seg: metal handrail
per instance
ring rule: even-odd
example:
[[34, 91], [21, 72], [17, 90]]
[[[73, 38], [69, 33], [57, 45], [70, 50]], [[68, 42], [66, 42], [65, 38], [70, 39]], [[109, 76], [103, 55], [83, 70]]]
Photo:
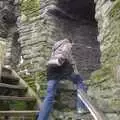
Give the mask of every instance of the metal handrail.
[[[103, 112], [99, 110], [98, 107], [95, 106], [95, 103], [92, 103], [92, 102], [87, 94], [80, 88], [76, 91], [79, 92], [77, 94], [78, 98], [82, 101], [90, 112], [94, 119], [97, 120], [108, 120], [108, 118], [102, 113]], [[73, 57], [71, 53], [71, 57], [73, 64], [74, 72], [77, 74], [79, 74], [79, 72], [77, 68], [76, 62]]]
[[79, 89], [78, 92], [78, 97], [85, 105], [90, 112], [92, 116], [93, 116], [95, 120], [108, 120], [108, 118], [98, 109], [99, 108], [95, 106], [95, 103], [92, 103], [92, 102], [86, 93], [81, 89]]

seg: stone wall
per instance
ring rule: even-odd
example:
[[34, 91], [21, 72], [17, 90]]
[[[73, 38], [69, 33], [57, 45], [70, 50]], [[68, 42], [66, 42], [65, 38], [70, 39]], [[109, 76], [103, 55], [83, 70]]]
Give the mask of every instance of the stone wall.
[[[17, 26], [15, 20], [12, 26], [4, 22], [2, 18], [1, 25], [0, 32], [0, 37], [7, 38], [8, 49], [7, 56], [8, 60], [7, 64], [13, 65], [13, 67], [17, 67], [19, 73], [29, 84], [32, 87], [37, 91], [41, 98], [45, 96], [46, 80], [46, 62], [50, 55], [52, 46], [56, 40], [57, 41], [66, 37], [72, 40], [74, 44], [73, 47], [73, 55], [77, 63], [77, 66], [81, 74], [84, 79], [88, 79], [93, 71], [98, 70], [92, 74], [91, 79], [87, 83], [89, 87], [88, 93], [95, 101], [103, 112], [104, 111], [110, 120], [120, 120], [120, 98], [119, 100], [120, 72], [120, 57], [119, 50], [120, 52], [119, 27], [120, 29], [119, 22], [120, 22], [119, 17], [120, 4], [119, 0], [114, 1], [106, 0], [95, 0], [96, 6], [96, 12], [95, 17], [98, 23], [98, 32], [97, 27], [95, 20], [93, 19], [94, 13], [94, 5], [92, 4], [92, 0], [89, 1], [87, 0], [80, 2], [80, 0], [75, 0], [78, 2], [67, 0], [69, 1], [59, 0], [33, 0], [32, 4], [29, 4], [29, 0], [28, 0], [22, 4], [21, 9], [22, 10], [21, 15], [17, 20]], [[3, 3], [8, 6], [12, 4], [6, 0], [4, 2], [0, 1], [1, 10], [4, 8]], [[65, 94], [69, 96], [66, 101], [69, 101], [73, 100], [75, 95], [74, 95], [72, 99], [70, 92]], [[65, 85], [66, 88], [73, 91], [72, 85], [68, 82], [69, 84]], [[72, 112], [68, 115], [64, 115], [62, 111], [63, 118], [70, 116], [75, 119]], [[6, 25], [9, 25], [9, 30], [8, 28], [6, 32]], [[64, 109], [64, 111], [72, 111], [69, 109]], [[101, 61], [100, 60], [100, 47], [101, 49]], [[18, 25], [18, 31], [20, 32], [16, 32], [16, 28]], [[101, 63], [101, 69], [97, 70], [100, 66], [100, 61]], [[70, 106], [72, 109], [76, 106]], [[18, 4], [17, 0], [13, 1]], [[16, 11], [14, 5], [14, 11]], [[77, 6], [77, 9], [73, 6]], [[74, 9], [74, 12], [70, 11]], [[96, 39], [98, 34], [98, 40]], [[69, 105], [72, 103], [68, 103]], [[57, 115], [61, 115], [61, 113]]]
[[[17, 18], [19, 15], [19, 1], [17, 0], [1, 0], [0, 3], [0, 39], [1, 37], [0, 42], [1, 40], [5, 42], [6, 42], [6, 52], [7, 50], [6, 55], [5, 64], [8, 64], [14, 67], [15, 67], [17, 63], [18, 64], [19, 60], [19, 51], [21, 50], [17, 49], [16, 51], [16, 47], [20, 46], [19, 45], [19, 43], [17, 41], [18, 37], [17, 39], [16, 34], [20, 34], [18, 33], [17, 32], [17, 26], [16, 24]], [[17, 57], [18, 59], [16, 59]], [[6, 39], [3, 39], [4, 38]]]
[[101, 59], [101, 69], [100, 69], [94, 73], [93, 74], [91, 78], [90, 84], [89, 95], [95, 98], [98, 104], [103, 111], [108, 115], [110, 120], [119, 120], [120, 118], [120, 113], [119, 115], [120, 109], [120, 97], [119, 99], [120, 92], [119, 94], [120, 88], [120, 74], [119, 76], [120, 70], [120, 28], [119, 24], [120, 20], [119, 18], [120, 14], [119, 15], [120, 5], [120, 0], [112, 1], [106, 0], [108, 1], [101, 0], [97, 0], [96, 3], [96, 18], [98, 22], [99, 33], [98, 38], [101, 44], [101, 54], [102, 52]]
[[[79, 72], [80, 71], [81, 75], [84, 79], [88, 79], [91, 73], [100, 67], [100, 48], [99, 43], [97, 40], [97, 25], [93, 17], [89, 16], [86, 18], [81, 11], [82, 11], [83, 7], [80, 7], [78, 11], [73, 10], [76, 13], [72, 13], [66, 10], [66, 6], [62, 6], [60, 1], [55, 0], [51, 1], [46, 0], [42, 1], [42, 0], [40, 2], [40, 8], [38, 7], [37, 11], [32, 11], [27, 14], [23, 11], [20, 18], [18, 23], [19, 31], [19, 38], [18, 40], [21, 45], [21, 60], [18, 66], [18, 69], [21, 76], [28, 82], [30, 86], [34, 88], [40, 96], [41, 98], [45, 96], [46, 80], [45, 74], [46, 67], [46, 63], [51, 53], [51, 49], [53, 44], [57, 41], [64, 38], [67, 38], [72, 40], [74, 44], [73, 47], [73, 55], [76, 61]], [[61, 92], [61, 96], [59, 99], [59, 107], [57, 103], [57, 108], [58, 108], [62, 111], [68, 112], [67, 111], [75, 110], [76, 99], [76, 95], [71, 82], [65, 82], [64, 85], [66, 90]], [[72, 113], [68, 113], [68, 116], [64, 115], [61, 117], [71, 117], [74, 119], [77, 117], [72, 115], [74, 114], [71, 112]], [[81, 5], [78, 0], [74, 5], [77, 4]], [[73, 7], [69, 9], [71, 9], [74, 7], [68, 2], [71, 5], [67, 7]], [[87, 5], [84, 9], [88, 9], [88, 3]], [[60, 114], [58, 113], [59, 118], [61, 115], [61, 113]], [[35, 12], [39, 13], [40, 14], [35, 14]], [[67, 107], [65, 107], [65, 106], [67, 102]], [[63, 93], [65, 93], [64, 97]], [[92, 7], [89, 8], [93, 9]], [[69, 103], [68, 101], [69, 98]], [[62, 105], [62, 110], [61, 108]]]
[[[22, 14], [22, 21], [27, 20], [29, 20], [25, 22], [21, 22], [19, 25], [19, 29], [20, 35], [19, 41], [21, 42], [22, 52], [23, 59], [25, 59], [25, 63], [29, 63], [31, 60], [31, 63], [37, 61], [39, 65], [38, 66], [39, 69], [42, 68], [45, 64], [47, 59], [50, 54], [51, 48], [54, 42], [58, 40], [62, 39], [66, 37], [72, 39], [72, 40], [74, 44], [73, 49], [73, 53], [78, 64], [78, 68], [86, 79], [89, 77], [90, 73], [98, 68], [100, 63], [99, 59], [100, 57], [99, 43], [96, 39], [97, 35], [97, 28], [96, 23], [88, 20], [84, 20], [83, 18], [76, 20], [77, 19], [72, 20], [72, 18], [64, 18], [67, 16], [63, 15], [59, 15], [63, 13], [59, 13], [62, 11], [57, 11], [58, 7], [56, 10], [55, 3], [57, 7], [57, 1], [50, 1], [42, 2], [41, 0], [41, 4], [40, 15], [32, 17], [28, 17], [28, 16], [32, 16], [31, 14], [29, 15]], [[59, 12], [58, 15], [60, 16], [56, 16], [55, 12]], [[33, 71], [35, 71], [36, 67], [33, 67]], [[83, 56], [82, 52], [83, 53], [85, 54]], [[88, 52], [89, 50], [89, 54], [88, 56]], [[38, 59], [35, 58], [39, 57], [38, 58]], [[32, 71], [32, 69], [29, 70]], [[41, 63], [39, 62], [42, 61]]]

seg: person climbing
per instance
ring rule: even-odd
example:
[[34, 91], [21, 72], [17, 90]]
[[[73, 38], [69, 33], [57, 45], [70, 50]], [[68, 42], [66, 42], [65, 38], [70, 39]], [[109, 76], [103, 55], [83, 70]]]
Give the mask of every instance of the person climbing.
[[[47, 77], [48, 81], [47, 86], [47, 94], [44, 100], [42, 105], [41, 106], [40, 111], [38, 115], [37, 120], [48, 120], [49, 116], [50, 112], [51, 113], [55, 97], [57, 88], [59, 87], [59, 84], [60, 80], [71, 80], [77, 85], [77, 89], [81, 89], [86, 92], [87, 92], [87, 89], [83, 82], [83, 80], [80, 76], [79, 74], [74, 73], [74, 70], [72, 66], [71, 52], [72, 47], [72, 43], [68, 39], [64, 39], [55, 43], [55, 44], [52, 49], [52, 53], [50, 58], [47, 64]], [[80, 99], [77, 103], [77, 105], [80, 109], [79, 108], [79, 112], [82, 112], [87, 109]]]

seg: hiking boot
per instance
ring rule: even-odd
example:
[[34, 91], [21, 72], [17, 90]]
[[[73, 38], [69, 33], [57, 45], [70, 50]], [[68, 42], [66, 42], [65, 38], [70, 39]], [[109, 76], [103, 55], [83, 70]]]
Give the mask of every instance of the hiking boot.
[[55, 43], [52, 49], [52, 53], [50, 58], [47, 64], [48, 65], [57, 66], [61, 66], [65, 61], [66, 60], [70, 62], [71, 60], [71, 55], [72, 43], [69, 43], [71, 42], [67, 39], [63, 39], [65, 40], [61, 40]]

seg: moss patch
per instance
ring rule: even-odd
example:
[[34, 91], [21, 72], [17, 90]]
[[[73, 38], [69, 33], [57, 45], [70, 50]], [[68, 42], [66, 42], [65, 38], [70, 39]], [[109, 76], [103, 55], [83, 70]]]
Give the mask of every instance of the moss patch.
[[34, 101], [30, 102], [20, 101], [13, 100], [11, 101], [0, 101], [1, 104], [0, 109], [1, 110], [34, 110], [36, 101], [32, 102]]
[[119, 20], [120, 16], [119, 12], [120, 8], [120, 0], [116, 0], [114, 3], [114, 4], [110, 12], [109, 11], [109, 16], [113, 18], [116, 18], [116, 16]]
[[39, 16], [40, 12], [39, 13], [40, 7], [40, 0], [23, 0], [21, 4], [21, 9], [20, 7], [21, 11], [21, 21], [24, 22], [30, 22], [31, 20], [30, 19], [34, 17]]
[[36, 72], [35, 75], [36, 84], [40, 86], [39, 87], [37, 90], [38, 95], [39, 94], [41, 98], [45, 96], [46, 88], [47, 88], [47, 84], [46, 71], [42, 71], [40, 72]]
[[110, 104], [112, 108], [116, 111], [117, 110], [119, 110], [120, 106], [120, 99], [115, 99], [115, 98], [111, 100]]
[[32, 73], [29, 75], [25, 75], [23, 78], [29, 85], [33, 90], [34, 88], [34, 90], [41, 98], [44, 97], [47, 86], [47, 80], [46, 75], [46, 71], [41, 71], [39, 72]]
[[26, 15], [32, 14], [34, 11], [35, 14], [39, 14], [37, 12], [40, 8], [40, 0], [23, 0], [21, 6], [21, 11]]
[[[101, 42], [101, 49], [102, 47], [101, 51], [102, 53], [101, 60], [102, 66], [99, 70], [92, 74], [91, 80], [96, 82], [104, 81], [105, 83], [108, 79], [109, 80], [115, 81], [116, 80], [114, 68], [115, 70], [116, 66], [120, 65], [120, 58], [119, 60], [120, 56], [120, 13], [119, 15], [120, 7], [120, 0], [116, 0], [113, 6], [113, 9], [112, 7], [110, 12], [109, 12], [107, 17], [109, 18], [108, 21], [109, 25], [104, 28], [103, 31], [104, 31], [103, 38]], [[111, 84], [113, 84], [112, 82]]]

